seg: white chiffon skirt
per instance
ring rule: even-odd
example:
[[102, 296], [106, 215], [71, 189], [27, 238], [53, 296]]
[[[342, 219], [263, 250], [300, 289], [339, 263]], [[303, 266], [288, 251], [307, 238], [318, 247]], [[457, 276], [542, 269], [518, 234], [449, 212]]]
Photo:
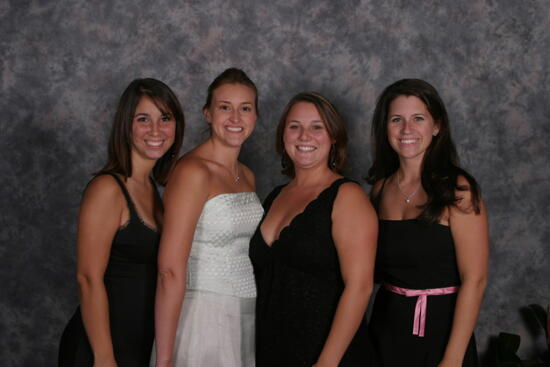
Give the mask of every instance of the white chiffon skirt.
[[[255, 298], [242, 298], [195, 290], [186, 291], [180, 315], [174, 348], [174, 367], [255, 367]], [[154, 366], [155, 356], [154, 349], [150, 365]]]

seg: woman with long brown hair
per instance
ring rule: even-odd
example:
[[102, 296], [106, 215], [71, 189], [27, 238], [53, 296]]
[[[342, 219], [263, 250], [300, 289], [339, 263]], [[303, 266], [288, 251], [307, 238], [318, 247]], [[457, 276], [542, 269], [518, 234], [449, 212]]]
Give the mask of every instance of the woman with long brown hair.
[[157, 253], [163, 222], [162, 201], [156, 189], [156, 184], [165, 184], [168, 176], [175, 163], [182, 143], [184, 131], [184, 116], [176, 95], [163, 83], [154, 79], [135, 79], [126, 89], [120, 98], [109, 141], [108, 162], [87, 186], [82, 199], [78, 224], [77, 251], [77, 278], [80, 288], [80, 305], [63, 333], [59, 353], [59, 366], [132, 367], [148, 365], [154, 337], [154, 303], [157, 266]]
[[477, 366], [477, 355], [473, 333], [487, 278], [488, 246], [487, 214], [475, 179], [458, 165], [458, 157], [452, 140], [447, 113], [443, 102], [434, 87], [421, 79], [403, 79], [387, 87], [379, 98], [373, 117], [372, 134], [374, 139], [375, 157], [368, 174], [368, 182], [373, 184], [371, 198], [379, 216], [379, 237], [376, 270], [382, 285], [376, 296], [370, 324], [370, 331], [382, 366]]

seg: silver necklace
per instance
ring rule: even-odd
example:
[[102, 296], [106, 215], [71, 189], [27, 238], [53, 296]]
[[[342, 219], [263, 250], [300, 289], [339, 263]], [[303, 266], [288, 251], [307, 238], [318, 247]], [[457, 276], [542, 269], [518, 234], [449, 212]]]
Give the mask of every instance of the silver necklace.
[[234, 178], [234, 183], [237, 183], [240, 179], [239, 172], [239, 168], [237, 164], [236, 171]]
[[405, 202], [408, 204], [410, 203], [413, 197], [418, 191], [419, 187], [420, 189], [421, 184], [419, 183], [415, 190], [411, 193], [410, 194], [406, 194], [403, 190], [401, 186], [400, 179], [399, 171], [397, 171], [397, 184], [398, 188], [401, 193], [405, 198]]

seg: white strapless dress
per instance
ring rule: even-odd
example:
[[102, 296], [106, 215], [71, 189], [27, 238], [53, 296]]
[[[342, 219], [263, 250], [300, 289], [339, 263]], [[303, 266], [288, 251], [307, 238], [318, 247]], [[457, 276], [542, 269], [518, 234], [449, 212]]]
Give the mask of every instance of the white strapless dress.
[[253, 367], [255, 363], [255, 311], [256, 289], [252, 265], [248, 256], [249, 242], [263, 214], [263, 208], [256, 194], [251, 192], [221, 194], [209, 199], [205, 204], [197, 224], [187, 267], [187, 286], [179, 321], [174, 349], [174, 367]]

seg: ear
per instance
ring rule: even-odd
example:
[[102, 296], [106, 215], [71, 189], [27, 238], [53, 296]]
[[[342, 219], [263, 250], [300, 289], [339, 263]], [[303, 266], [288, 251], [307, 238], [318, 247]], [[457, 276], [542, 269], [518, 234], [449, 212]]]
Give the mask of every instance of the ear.
[[211, 115], [209, 109], [205, 107], [202, 112], [203, 112], [203, 115], [206, 121], [210, 124], [211, 122]]
[[438, 135], [440, 130], [440, 123], [438, 122], [436, 122], [434, 126], [433, 132], [432, 134], [434, 137]]

